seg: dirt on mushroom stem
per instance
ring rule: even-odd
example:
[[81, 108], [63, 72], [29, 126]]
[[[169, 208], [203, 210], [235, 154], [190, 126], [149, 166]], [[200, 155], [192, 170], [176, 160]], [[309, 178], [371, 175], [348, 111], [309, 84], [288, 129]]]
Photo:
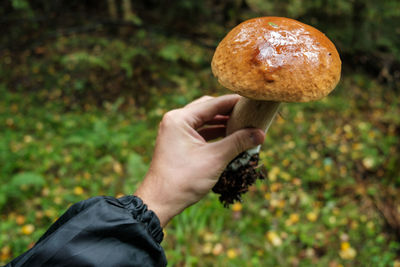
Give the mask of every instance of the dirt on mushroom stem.
[[[217, 183], [213, 188], [213, 192], [219, 194], [219, 198], [220, 202], [225, 206], [223, 207], [228, 207], [236, 201], [241, 201], [241, 195], [245, 193], [249, 190], [249, 187], [255, 183], [257, 179], [265, 179], [264, 174], [258, 170], [259, 153], [258, 153], [251, 156], [247, 164], [242, 166], [237, 169], [227, 168], [221, 175]], [[249, 158], [248, 152], [243, 152], [236, 157], [232, 162], [240, 158]]]

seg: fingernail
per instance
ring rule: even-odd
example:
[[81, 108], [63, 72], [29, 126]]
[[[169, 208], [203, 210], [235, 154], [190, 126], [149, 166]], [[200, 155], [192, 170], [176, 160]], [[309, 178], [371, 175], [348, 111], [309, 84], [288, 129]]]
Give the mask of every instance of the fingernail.
[[250, 136], [252, 140], [252, 141], [255, 146], [258, 145], [262, 144], [264, 141], [264, 133], [263, 133], [259, 130], [255, 130], [257, 131], [253, 131]]

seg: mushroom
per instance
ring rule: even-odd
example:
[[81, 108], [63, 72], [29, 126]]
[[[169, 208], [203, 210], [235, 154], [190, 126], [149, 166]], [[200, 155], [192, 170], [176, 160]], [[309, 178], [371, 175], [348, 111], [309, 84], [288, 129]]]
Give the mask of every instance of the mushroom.
[[[220, 84], [238, 94], [242, 96], [234, 108], [227, 125], [227, 135], [237, 130], [250, 127], [261, 128], [267, 131], [276, 114], [281, 102], [307, 102], [321, 99], [330, 93], [336, 86], [340, 79], [341, 61], [338, 53], [334, 45], [323, 33], [312, 27], [292, 19], [280, 17], [261, 17], [248, 20], [233, 28], [220, 43], [216, 50], [211, 63], [213, 74], [217, 77]], [[230, 163], [221, 176], [213, 191], [220, 194], [220, 200], [226, 206], [240, 199], [240, 195], [248, 190], [248, 185], [253, 184], [260, 174], [254, 170], [257, 165], [260, 146], [240, 155]]]

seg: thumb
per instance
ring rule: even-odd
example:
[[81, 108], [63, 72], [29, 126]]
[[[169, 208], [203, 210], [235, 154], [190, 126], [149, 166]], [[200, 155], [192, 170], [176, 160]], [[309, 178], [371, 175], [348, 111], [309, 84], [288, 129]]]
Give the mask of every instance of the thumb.
[[216, 149], [216, 153], [221, 155], [226, 162], [226, 164], [232, 160], [238, 155], [243, 152], [247, 150], [263, 143], [264, 142], [265, 134], [261, 129], [242, 129], [235, 132], [219, 141], [213, 143]]

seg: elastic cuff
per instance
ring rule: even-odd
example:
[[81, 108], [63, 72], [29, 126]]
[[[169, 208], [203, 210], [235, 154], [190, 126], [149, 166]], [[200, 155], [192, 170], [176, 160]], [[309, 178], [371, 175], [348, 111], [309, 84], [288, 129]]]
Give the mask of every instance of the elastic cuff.
[[162, 242], [164, 236], [163, 231], [158, 218], [156, 214], [152, 211], [147, 209], [147, 207], [139, 197], [130, 195], [128, 196], [124, 196], [117, 199], [132, 215], [137, 221], [139, 221], [145, 225], [147, 230], [159, 244]]

